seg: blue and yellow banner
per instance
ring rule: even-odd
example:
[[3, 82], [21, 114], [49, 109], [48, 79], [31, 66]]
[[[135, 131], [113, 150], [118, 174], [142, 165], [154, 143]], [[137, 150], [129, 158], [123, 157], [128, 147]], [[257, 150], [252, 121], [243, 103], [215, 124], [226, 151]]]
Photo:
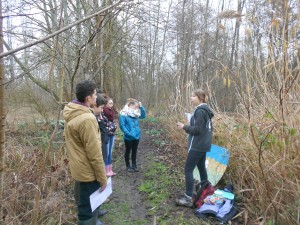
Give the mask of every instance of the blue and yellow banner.
[[[221, 178], [225, 172], [226, 169], [229, 161], [230, 153], [228, 150], [222, 147], [216, 145], [212, 145], [211, 147], [211, 151], [206, 153], [206, 167], [208, 175], [208, 179], [211, 183], [211, 184], [215, 186]], [[200, 181], [199, 170], [198, 172], [197, 166], [194, 171], [194, 179]]]

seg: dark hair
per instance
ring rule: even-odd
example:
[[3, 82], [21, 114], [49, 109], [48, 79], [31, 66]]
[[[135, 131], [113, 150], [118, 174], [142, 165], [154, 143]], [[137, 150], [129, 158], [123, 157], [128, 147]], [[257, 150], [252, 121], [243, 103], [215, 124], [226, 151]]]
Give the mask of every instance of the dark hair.
[[94, 82], [87, 80], [86, 80], [79, 82], [76, 86], [76, 96], [78, 101], [81, 102], [85, 102], [85, 98], [88, 96], [90, 96], [95, 92], [96, 88], [96, 84]]
[[194, 91], [193, 90], [194, 95], [196, 95], [202, 103], [206, 103], [207, 101], [207, 97], [205, 93], [202, 89], [198, 89]]
[[97, 94], [96, 105], [96, 107], [99, 107], [101, 105], [106, 105], [108, 101], [102, 94]]
[[106, 93], [102, 93], [103, 97], [108, 101], [111, 99]]

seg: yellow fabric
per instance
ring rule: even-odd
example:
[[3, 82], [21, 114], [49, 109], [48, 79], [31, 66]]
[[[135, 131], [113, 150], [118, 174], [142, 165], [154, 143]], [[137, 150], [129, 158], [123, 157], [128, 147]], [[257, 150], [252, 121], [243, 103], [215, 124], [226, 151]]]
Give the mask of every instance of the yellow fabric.
[[87, 107], [74, 103], [70, 103], [66, 105], [63, 111], [63, 116], [65, 120], [64, 134], [65, 138], [66, 147], [69, 159], [69, 167], [73, 178], [78, 181], [84, 182], [88, 182], [97, 180], [101, 186], [106, 185], [107, 180], [101, 148], [101, 142], [100, 138], [99, 127], [95, 117], [92, 111]]

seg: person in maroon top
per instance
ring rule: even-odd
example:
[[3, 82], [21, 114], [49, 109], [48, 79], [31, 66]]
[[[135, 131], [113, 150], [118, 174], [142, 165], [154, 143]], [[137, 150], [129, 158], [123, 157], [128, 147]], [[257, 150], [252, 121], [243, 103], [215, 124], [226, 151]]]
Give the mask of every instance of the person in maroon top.
[[107, 155], [105, 162], [106, 169], [107, 173], [107, 176], [113, 176], [117, 174], [113, 172], [112, 167], [112, 153], [114, 145], [114, 134], [116, 130], [116, 126], [114, 122], [115, 116], [115, 112], [113, 108], [113, 101], [111, 98], [107, 98], [108, 101], [106, 105], [104, 106], [103, 111], [104, 115], [106, 116], [109, 121], [108, 132]]

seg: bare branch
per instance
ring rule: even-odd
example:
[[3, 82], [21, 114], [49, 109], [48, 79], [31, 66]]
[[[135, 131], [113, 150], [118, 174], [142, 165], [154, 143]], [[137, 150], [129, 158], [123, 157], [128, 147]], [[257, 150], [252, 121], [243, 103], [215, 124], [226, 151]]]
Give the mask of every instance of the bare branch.
[[69, 25], [47, 36], [38, 40], [27, 44], [15, 49], [0, 54], [0, 58], [2, 58], [17, 52], [22, 50], [40, 43], [45, 41], [56, 36], [57, 35], [79, 24], [83, 22], [99, 15], [99, 14], [104, 12], [108, 10], [117, 6], [125, 0], [121, 0], [116, 3], [101, 10], [76, 22]]

